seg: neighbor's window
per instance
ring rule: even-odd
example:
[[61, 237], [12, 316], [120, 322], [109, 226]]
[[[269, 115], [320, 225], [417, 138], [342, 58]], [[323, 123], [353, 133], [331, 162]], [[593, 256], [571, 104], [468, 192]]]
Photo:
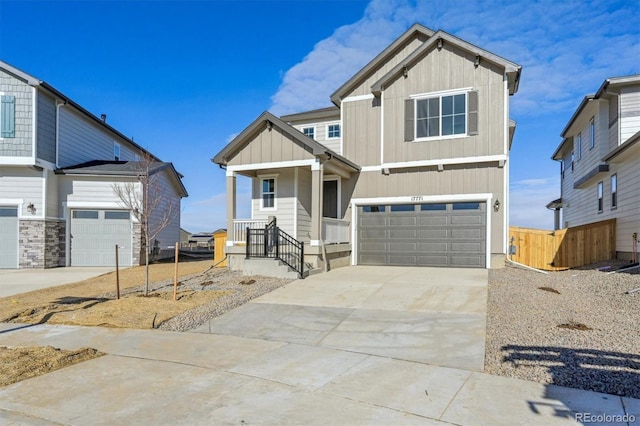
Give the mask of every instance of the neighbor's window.
[[415, 112], [416, 110], [415, 130], [416, 138], [424, 138], [453, 135], [466, 134], [466, 93], [453, 95], [433, 97], [424, 99], [416, 99]]
[[0, 126], [1, 128], [0, 137], [5, 138], [15, 138], [15, 96], [5, 95], [1, 95], [0, 118]]
[[341, 137], [341, 132], [340, 125], [338, 124], [327, 125], [327, 138], [337, 138]]
[[115, 142], [113, 147], [114, 151], [114, 160], [119, 162], [121, 153], [120, 152], [120, 144], [119, 144]]
[[314, 139], [315, 137], [315, 127], [307, 127], [302, 129], [304, 134], [310, 138]]
[[611, 177], [611, 208], [613, 209], [617, 208], [617, 174], [613, 174]]
[[595, 144], [595, 129], [594, 118], [591, 118], [590, 123], [590, 149], [594, 148]]
[[603, 181], [599, 182], [597, 186], [598, 204], [598, 212], [602, 212], [603, 208]]
[[571, 152], [571, 157], [570, 155], [571, 163], [571, 169], [573, 172], [574, 168], [574, 163], [575, 157], [574, 152]]
[[276, 184], [276, 180], [273, 176], [268, 178], [261, 178], [261, 209], [275, 209]]
[[576, 142], [577, 158], [578, 162], [581, 158], [582, 152], [582, 139], [581, 134], [578, 134], [576, 137]]

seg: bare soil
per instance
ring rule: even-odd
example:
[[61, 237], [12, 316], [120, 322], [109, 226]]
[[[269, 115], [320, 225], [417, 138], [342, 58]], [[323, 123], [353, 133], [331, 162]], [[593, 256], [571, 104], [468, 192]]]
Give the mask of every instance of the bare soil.
[[0, 347], [0, 388], [30, 378], [38, 376], [60, 369], [64, 367], [105, 355], [92, 348], [83, 348], [73, 351], [59, 349], [49, 346], [45, 347]]

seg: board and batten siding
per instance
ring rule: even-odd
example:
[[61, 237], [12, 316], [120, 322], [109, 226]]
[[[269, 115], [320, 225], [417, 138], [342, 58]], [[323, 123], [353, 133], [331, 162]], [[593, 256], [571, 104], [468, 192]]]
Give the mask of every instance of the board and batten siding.
[[[23, 200], [22, 205], [22, 209], [18, 216], [26, 218], [37, 217], [41, 218], [43, 214], [43, 176], [41, 171], [36, 171], [26, 167], [20, 167], [8, 166], [4, 167], [0, 166], [0, 205], [5, 206], [14, 206], [2, 200]], [[36, 214], [33, 214], [27, 210], [27, 206], [31, 203], [34, 205]]]
[[623, 87], [620, 91], [620, 144], [628, 139], [640, 130], [640, 86], [634, 87]]
[[315, 158], [312, 153], [308, 152], [307, 148], [295, 141], [288, 135], [284, 133], [275, 126], [269, 131], [265, 126], [257, 135], [228, 161], [228, 165], [234, 165], [253, 164], [311, 159]]
[[58, 167], [63, 168], [80, 164], [94, 160], [114, 160], [114, 142], [121, 143], [120, 160], [127, 161], [134, 161], [136, 152], [126, 142], [111, 134], [105, 129], [101, 129], [99, 123], [94, 123], [80, 113], [67, 106], [59, 108], [59, 124]]
[[[284, 168], [276, 171], [270, 170], [256, 171], [257, 177], [252, 180], [252, 219], [267, 219], [271, 216], [275, 216], [277, 220], [277, 224], [282, 230], [291, 235], [295, 235], [294, 228], [294, 211], [297, 206], [295, 204], [294, 187], [295, 177], [293, 168]], [[276, 177], [276, 210], [260, 210], [261, 194], [261, 177]]]
[[361, 166], [367, 166], [380, 165], [381, 161], [380, 154], [381, 108], [372, 106], [372, 100], [364, 100], [342, 103], [343, 119], [342, 134], [344, 155], [352, 161]]
[[0, 137], [0, 156], [15, 157], [31, 157], [33, 154], [33, 94], [34, 88], [10, 74], [0, 69], [0, 96], [11, 96], [15, 97], [15, 129], [14, 137]]
[[[479, 67], [474, 66], [475, 56], [445, 42], [443, 49], [431, 48], [415, 66], [409, 69], [406, 79], [401, 75], [389, 84], [382, 94], [384, 107], [384, 163], [402, 162], [420, 159], [436, 159], [470, 157], [505, 154], [504, 141], [507, 124], [505, 120], [505, 98], [504, 69], [481, 59]], [[462, 135], [458, 137], [405, 142], [405, 101], [409, 96], [469, 88], [478, 93], [478, 134], [472, 136]]]
[[55, 100], [38, 90], [37, 105], [38, 110], [37, 117], [37, 158], [41, 159], [54, 164], [56, 160], [56, 109]]
[[493, 163], [480, 163], [469, 165], [447, 166], [441, 173], [434, 168], [405, 169], [400, 171], [394, 171], [388, 175], [384, 175], [379, 172], [367, 172], [361, 173], [356, 183], [353, 198], [367, 198], [411, 196], [447, 195], [489, 193], [493, 194], [493, 203], [497, 198], [502, 205], [497, 213], [488, 205], [487, 210], [491, 215], [491, 253], [502, 253], [504, 240], [503, 216], [505, 211], [504, 182], [504, 170]]

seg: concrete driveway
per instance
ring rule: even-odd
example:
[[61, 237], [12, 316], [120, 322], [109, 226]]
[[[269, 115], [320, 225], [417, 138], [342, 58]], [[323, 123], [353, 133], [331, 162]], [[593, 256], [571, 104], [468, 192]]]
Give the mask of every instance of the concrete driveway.
[[487, 270], [474, 269], [397, 267], [357, 266], [337, 269], [328, 273], [315, 275], [280, 288], [202, 326], [195, 331], [317, 346], [428, 364], [482, 371], [484, 360], [488, 274]]
[[80, 281], [114, 271], [114, 267], [60, 267], [62, 268], [40, 269], [0, 269], [0, 297], [7, 297], [12, 295], [54, 286]]

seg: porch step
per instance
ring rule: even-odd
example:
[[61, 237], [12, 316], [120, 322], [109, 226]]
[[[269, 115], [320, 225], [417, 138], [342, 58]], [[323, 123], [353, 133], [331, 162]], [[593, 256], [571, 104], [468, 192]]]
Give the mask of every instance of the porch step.
[[[272, 277], [283, 278], [298, 279], [299, 277], [298, 273], [280, 261], [275, 259], [253, 258], [245, 259], [243, 265], [243, 273], [245, 276], [256, 275], [268, 276]], [[305, 277], [307, 274], [307, 270], [305, 270]]]

